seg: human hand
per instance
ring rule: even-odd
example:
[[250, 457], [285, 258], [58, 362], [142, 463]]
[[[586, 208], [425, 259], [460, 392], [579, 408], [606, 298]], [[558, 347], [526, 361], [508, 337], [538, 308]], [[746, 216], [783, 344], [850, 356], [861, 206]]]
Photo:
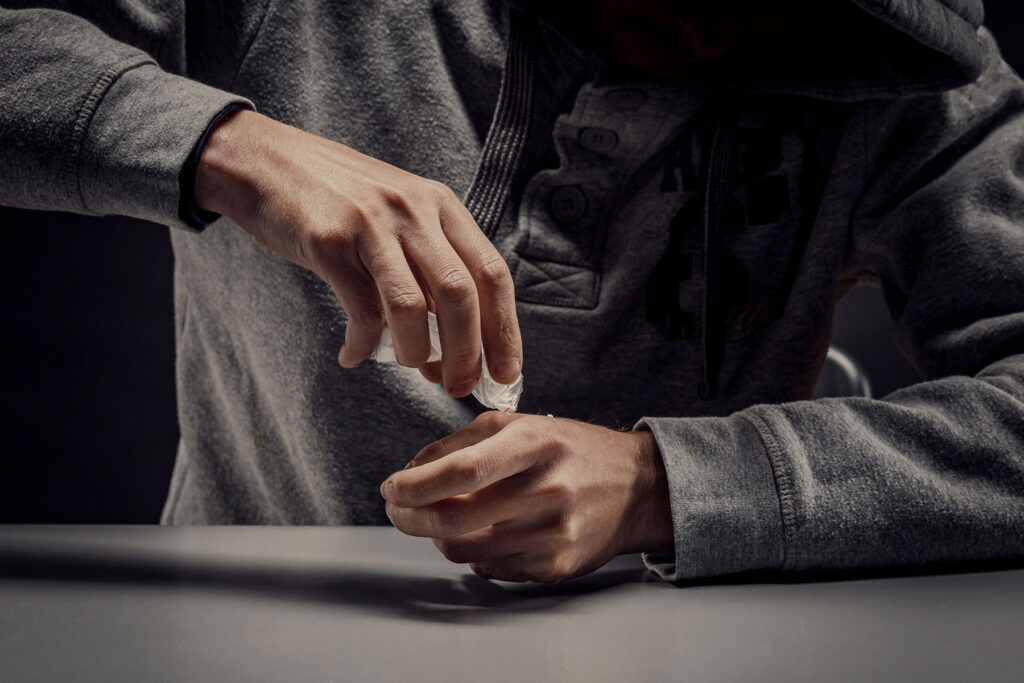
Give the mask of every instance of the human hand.
[[[475, 388], [481, 376], [481, 342], [485, 351], [491, 376], [502, 384], [514, 381], [522, 367], [522, 348], [511, 276], [506, 263], [453, 192], [443, 184], [414, 175], [337, 143], [305, 132], [251, 111], [238, 111], [217, 126], [204, 149], [197, 172], [195, 194], [198, 207], [229, 216], [265, 246], [285, 258], [316, 273], [330, 285], [348, 315], [346, 338], [337, 358], [343, 367], [353, 367], [369, 357], [378, 343], [385, 320], [393, 336], [397, 360], [403, 365], [419, 368], [431, 381], [442, 381], [450, 395], [465, 396]], [[438, 363], [429, 363], [428, 308], [437, 312], [443, 359]]]
[[390, 476], [381, 487], [389, 518], [398, 529], [410, 535], [429, 537], [450, 561], [468, 564], [479, 576], [504, 580], [555, 582], [592, 571], [616, 555], [631, 552], [667, 550], [673, 548], [673, 534], [664, 468], [651, 432], [622, 432], [566, 419], [487, 412], [466, 427], [424, 448], [405, 469]]

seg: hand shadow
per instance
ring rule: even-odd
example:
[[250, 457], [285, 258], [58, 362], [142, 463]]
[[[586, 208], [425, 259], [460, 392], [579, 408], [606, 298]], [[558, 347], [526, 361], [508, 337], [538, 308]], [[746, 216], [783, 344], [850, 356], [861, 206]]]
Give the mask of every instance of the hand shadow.
[[333, 603], [379, 616], [445, 623], [487, 624], [499, 618], [504, 624], [510, 616], [545, 612], [571, 601], [638, 582], [658, 581], [633, 557], [618, 558], [596, 572], [555, 585], [494, 583], [467, 572], [456, 579], [411, 574], [407, 565], [394, 569], [345, 566], [308, 565], [276, 558], [271, 562], [204, 556], [191, 553], [150, 552], [128, 549], [98, 551], [81, 544], [51, 546], [42, 544], [0, 545], [0, 576], [42, 580], [154, 586], [158, 589], [194, 588], [253, 594], [267, 600]]

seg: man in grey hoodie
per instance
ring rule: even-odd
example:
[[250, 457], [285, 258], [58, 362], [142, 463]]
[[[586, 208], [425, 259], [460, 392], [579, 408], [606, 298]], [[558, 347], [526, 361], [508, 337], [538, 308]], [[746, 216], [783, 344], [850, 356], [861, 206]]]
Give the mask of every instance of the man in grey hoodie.
[[[170, 224], [175, 255], [180, 445], [164, 522], [382, 524], [434, 539], [444, 554], [488, 577], [555, 581], [593, 569], [617, 553], [643, 551], [650, 567], [669, 580], [754, 570], [849, 569], [1012, 558], [1024, 553], [1024, 85], [1002, 61], [975, 0], [836, 0], [826, 3], [706, 3], [660, 0], [561, 4], [490, 0], [332, 4], [153, 0], [146, 2], [5, 2], [0, 21], [0, 202], [13, 206], [135, 216]], [[903, 346], [929, 380], [883, 398], [808, 399], [825, 355], [835, 302], [860, 280], [882, 285]], [[483, 412], [465, 398], [480, 376], [482, 346], [491, 375], [509, 383], [530, 360], [520, 416]], [[366, 362], [386, 322], [402, 367]], [[427, 363], [426, 310], [437, 310], [444, 356]]]

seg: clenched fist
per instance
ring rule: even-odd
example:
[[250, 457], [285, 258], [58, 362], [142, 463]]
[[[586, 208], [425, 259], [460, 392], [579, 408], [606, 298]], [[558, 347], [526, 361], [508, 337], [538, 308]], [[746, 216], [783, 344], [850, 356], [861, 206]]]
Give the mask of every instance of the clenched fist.
[[651, 432], [622, 432], [570, 420], [531, 415], [509, 415], [491, 412], [482, 414], [468, 426], [422, 450], [405, 469], [390, 476], [381, 487], [389, 518], [398, 529], [413, 536], [430, 537], [448, 560], [469, 564], [479, 576], [506, 580], [555, 582], [594, 570], [619, 553], [670, 550], [674, 544], [667, 485], [659, 452]]

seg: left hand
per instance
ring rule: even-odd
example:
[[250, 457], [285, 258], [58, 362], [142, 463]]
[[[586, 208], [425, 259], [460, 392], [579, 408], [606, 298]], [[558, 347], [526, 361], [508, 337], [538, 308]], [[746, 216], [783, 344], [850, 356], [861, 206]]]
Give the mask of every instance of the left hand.
[[453, 562], [466, 563], [481, 577], [505, 580], [556, 582], [594, 570], [619, 553], [672, 549], [673, 535], [664, 468], [651, 432], [623, 432], [565, 419], [491, 412], [482, 414], [468, 426], [424, 448], [405, 469], [390, 476], [381, 487], [389, 518], [398, 529], [413, 536], [431, 537], [444, 555]]

